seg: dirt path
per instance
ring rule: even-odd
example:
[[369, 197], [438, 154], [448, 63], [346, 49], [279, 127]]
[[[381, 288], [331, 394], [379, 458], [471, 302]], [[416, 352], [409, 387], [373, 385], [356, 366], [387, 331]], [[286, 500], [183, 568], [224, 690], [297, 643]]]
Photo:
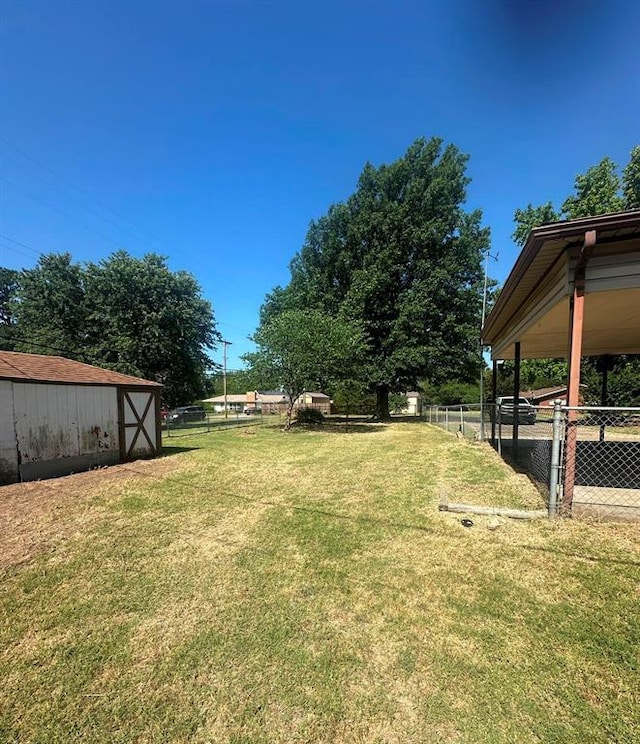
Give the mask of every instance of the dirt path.
[[104, 511], [90, 503], [111, 484], [137, 480], [148, 475], [157, 477], [176, 470], [179, 466], [174, 458], [163, 458], [156, 460], [138, 461], [48, 480], [9, 485], [0, 487], [0, 572], [30, 560], [40, 553], [54, 548], [55, 544], [99, 519]]

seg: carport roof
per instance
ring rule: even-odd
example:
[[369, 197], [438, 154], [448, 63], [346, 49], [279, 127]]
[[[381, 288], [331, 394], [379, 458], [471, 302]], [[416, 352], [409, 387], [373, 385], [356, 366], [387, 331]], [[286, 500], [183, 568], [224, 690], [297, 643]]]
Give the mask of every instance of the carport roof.
[[[562, 275], [561, 268], [570, 266], [570, 261], [583, 246], [586, 232], [596, 231], [596, 248], [601, 266], [617, 254], [625, 253], [638, 263], [637, 253], [640, 237], [640, 209], [550, 224], [532, 230], [482, 330], [483, 343], [492, 347], [493, 358], [513, 358], [513, 340], [523, 340], [523, 358], [566, 356], [569, 324], [568, 301], [574, 277], [569, 273]], [[631, 284], [630, 277], [618, 278], [619, 286], [613, 287], [616, 279], [609, 280], [609, 292], [593, 292], [593, 301], [589, 306], [589, 288], [587, 288], [588, 317], [584, 329], [584, 353], [594, 355], [608, 353], [640, 353], [640, 316], [638, 299], [640, 288]], [[551, 296], [550, 275], [557, 272], [560, 280], [552, 287], [557, 295]]]
[[163, 387], [158, 383], [154, 382], [61, 357], [4, 351], [0, 351], [0, 379], [22, 382], [46, 382], [50, 383], [139, 387]]

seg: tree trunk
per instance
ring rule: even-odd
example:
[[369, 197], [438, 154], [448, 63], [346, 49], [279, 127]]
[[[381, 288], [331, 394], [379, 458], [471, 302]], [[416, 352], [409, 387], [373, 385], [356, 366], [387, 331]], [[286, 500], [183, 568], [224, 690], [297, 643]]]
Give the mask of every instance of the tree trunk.
[[373, 419], [377, 421], [387, 421], [391, 419], [389, 408], [389, 389], [387, 385], [378, 385], [376, 388], [376, 407]]
[[289, 404], [287, 407], [286, 418], [285, 422], [284, 431], [289, 431], [291, 427], [291, 422], [295, 398], [290, 398]]

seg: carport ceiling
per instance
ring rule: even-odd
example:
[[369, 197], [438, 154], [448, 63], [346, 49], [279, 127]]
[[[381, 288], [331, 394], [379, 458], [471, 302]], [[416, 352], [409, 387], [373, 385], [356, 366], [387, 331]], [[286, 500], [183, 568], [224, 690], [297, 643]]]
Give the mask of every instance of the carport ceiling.
[[587, 261], [582, 354], [640, 354], [640, 209], [626, 212], [546, 225], [532, 231], [506, 282], [502, 291], [483, 328], [483, 342], [491, 347], [493, 359], [514, 359], [515, 341], [520, 341], [522, 358], [566, 357], [568, 352], [570, 297], [573, 292], [575, 271], [586, 232], [596, 230], [596, 244]]

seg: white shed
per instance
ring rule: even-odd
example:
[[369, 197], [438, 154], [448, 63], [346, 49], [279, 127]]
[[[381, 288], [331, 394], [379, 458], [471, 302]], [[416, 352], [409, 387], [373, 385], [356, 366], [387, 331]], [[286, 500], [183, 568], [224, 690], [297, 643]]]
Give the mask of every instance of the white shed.
[[0, 484], [58, 476], [98, 466], [158, 455], [161, 451], [160, 384], [60, 357], [0, 351]]

